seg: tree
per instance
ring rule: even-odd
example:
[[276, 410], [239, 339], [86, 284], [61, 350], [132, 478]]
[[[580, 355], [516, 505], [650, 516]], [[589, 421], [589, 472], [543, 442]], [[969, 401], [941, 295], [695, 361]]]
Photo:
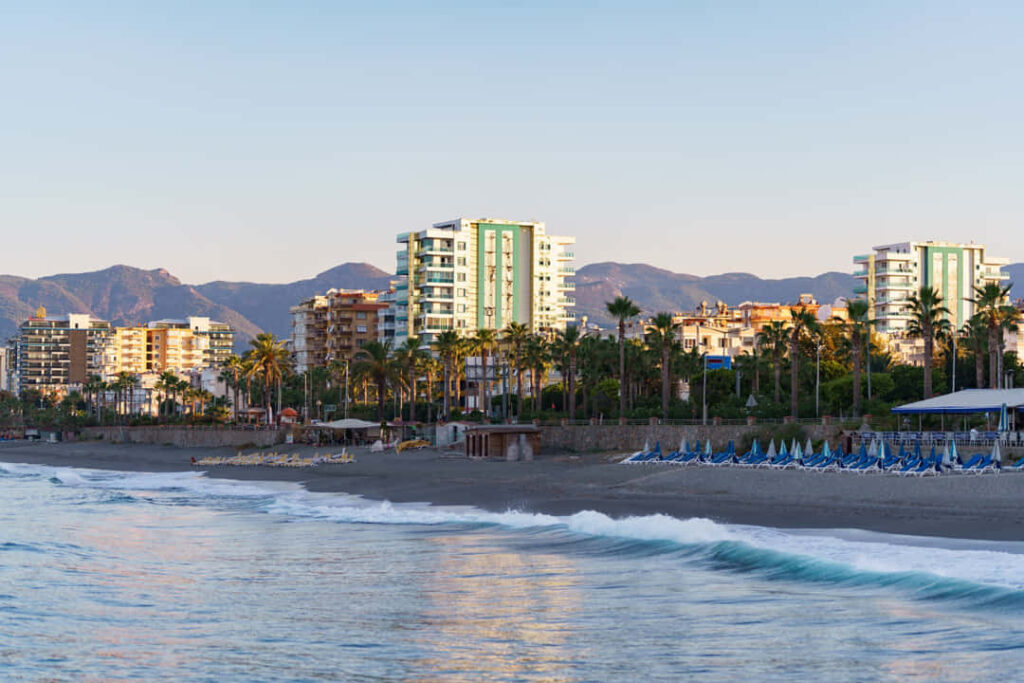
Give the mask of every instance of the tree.
[[848, 301], [847, 310], [847, 319], [843, 324], [848, 335], [852, 360], [852, 409], [854, 417], [859, 417], [861, 413], [861, 376], [862, 354], [865, 336], [869, 333], [870, 325], [869, 315], [870, 311], [870, 305], [866, 300], [860, 299]]
[[388, 384], [397, 381], [399, 377], [399, 371], [391, 356], [391, 340], [386, 340], [385, 342], [373, 341], [368, 342], [355, 354], [358, 359], [356, 369], [359, 374], [366, 377], [375, 384], [377, 391], [377, 420], [383, 420], [385, 399]]
[[657, 313], [647, 327], [648, 342], [653, 348], [657, 348], [660, 352], [661, 390], [662, 416], [667, 419], [670, 399], [671, 379], [671, 371], [670, 356], [673, 346], [677, 344], [676, 335], [680, 325], [674, 321], [670, 313]]
[[774, 376], [774, 401], [778, 404], [781, 400], [781, 383], [782, 361], [787, 349], [789, 341], [789, 328], [783, 321], [772, 321], [763, 326], [757, 337], [757, 345], [767, 349], [771, 356]]
[[568, 327], [563, 331], [559, 332], [557, 342], [559, 349], [565, 360], [566, 377], [568, 392], [569, 419], [575, 419], [576, 407], [575, 386], [577, 356], [582, 336], [578, 327]]
[[516, 375], [516, 393], [517, 397], [516, 412], [517, 417], [521, 414], [523, 398], [522, 367], [522, 360], [523, 348], [530, 335], [528, 328], [519, 322], [513, 321], [506, 326], [503, 335], [511, 351], [511, 358]]
[[924, 355], [923, 362], [924, 368], [923, 391], [925, 399], [932, 397], [932, 378], [934, 363], [934, 342], [937, 335], [944, 333], [949, 326], [948, 316], [951, 312], [942, 305], [943, 299], [935, 288], [921, 287], [918, 293], [911, 295], [908, 299], [907, 311], [911, 317], [907, 327], [908, 334], [912, 337], [924, 339]]
[[438, 334], [433, 344], [433, 348], [440, 358], [443, 364], [443, 410], [446, 420], [450, 414], [450, 397], [452, 370], [454, 364], [460, 353], [461, 340], [459, 333], [455, 330], [444, 330]]
[[272, 333], [262, 333], [249, 342], [252, 348], [246, 351], [253, 365], [253, 373], [261, 377], [263, 384], [263, 399], [266, 419], [269, 425], [271, 418], [271, 387], [280, 384], [283, 374], [289, 362], [289, 355], [282, 342], [277, 339]]
[[472, 349], [481, 356], [481, 374], [479, 392], [481, 409], [486, 417], [489, 412], [489, 402], [488, 357], [497, 345], [497, 332], [493, 329], [478, 329], [472, 340]]
[[543, 378], [550, 359], [549, 349], [546, 341], [541, 335], [532, 335], [526, 342], [524, 346], [524, 364], [530, 368], [532, 393], [534, 410], [540, 410], [541, 394], [541, 389], [544, 382]]
[[619, 415], [624, 417], [626, 410], [626, 397], [624, 388], [626, 383], [625, 376], [625, 329], [627, 320], [638, 315], [640, 311], [639, 307], [627, 296], [619, 296], [610, 302], [606, 302], [606, 309], [618, 322], [619, 370], [619, 381], [620, 385], [619, 398]]
[[233, 418], [234, 422], [238, 423], [239, 396], [240, 390], [239, 377], [244, 373], [244, 366], [241, 359], [238, 355], [232, 353], [224, 363], [224, 367], [231, 377], [231, 385], [233, 392]]
[[1013, 285], [1002, 286], [991, 282], [981, 286], [974, 286], [974, 299], [967, 299], [975, 304], [977, 314], [985, 324], [988, 334], [989, 372], [989, 384], [991, 389], [999, 388], [1000, 382], [998, 363], [998, 353], [1001, 346], [1002, 329], [1004, 314], [1001, 310]]
[[416, 388], [416, 381], [419, 368], [422, 362], [424, 351], [421, 347], [421, 339], [416, 336], [408, 336], [404, 342], [394, 353], [396, 362], [402, 367], [406, 375], [406, 381], [410, 394], [410, 403], [409, 422], [415, 421]]
[[819, 334], [820, 326], [814, 314], [802, 306], [799, 310], [790, 309], [791, 318], [790, 339], [791, 391], [791, 414], [794, 419], [798, 417], [798, 396], [799, 386], [798, 377], [799, 355], [799, 345], [802, 337], [806, 334]]

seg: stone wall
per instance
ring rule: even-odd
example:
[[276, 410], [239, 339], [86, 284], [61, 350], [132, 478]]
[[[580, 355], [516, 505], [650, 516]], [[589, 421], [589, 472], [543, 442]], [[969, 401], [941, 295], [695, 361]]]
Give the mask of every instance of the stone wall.
[[254, 446], [261, 447], [282, 443], [289, 430], [254, 430], [219, 427], [155, 426], [139, 426], [137, 427], [91, 427], [83, 429], [79, 438], [83, 440], [101, 440], [113, 443], [168, 444], [183, 448], [205, 448]]
[[[542, 426], [542, 448], [546, 451], [565, 451], [580, 452], [613, 451], [629, 452], [642, 449], [646, 440], [652, 448], [659, 440], [663, 453], [676, 450], [684, 437], [691, 443], [696, 439], [703, 445], [709, 438], [715, 449], [724, 448], [730, 440], [738, 445], [745, 434], [750, 433], [758, 434], [765, 429], [782, 425], [663, 425], [653, 424], [643, 425], [593, 424], [587, 425]], [[839, 431], [838, 426], [816, 423], [800, 425], [808, 436], [816, 441], [824, 438], [835, 439]]]

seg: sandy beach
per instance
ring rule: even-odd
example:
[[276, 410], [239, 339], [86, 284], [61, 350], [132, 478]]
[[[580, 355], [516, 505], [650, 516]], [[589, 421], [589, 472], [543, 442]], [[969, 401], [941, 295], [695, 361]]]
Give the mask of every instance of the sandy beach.
[[[653, 465], [622, 466], [617, 463], [622, 454], [544, 455], [529, 463], [470, 460], [457, 454], [426, 449], [402, 453], [370, 453], [364, 448], [351, 450], [357, 462], [304, 468], [241, 467], [223, 466], [197, 468], [211, 477], [300, 482], [312, 491], [352, 493], [379, 500], [474, 506], [495, 511], [512, 509], [563, 515], [590, 509], [618, 517], [661, 513], [681, 518], [704, 517], [723, 522], [789, 528], [860, 529], [913, 535], [996, 540], [1024, 540], [1024, 515], [1019, 508], [1024, 497], [1024, 474], [950, 475], [917, 478], [875, 474], [824, 473], [720, 467]], [[233, 456], [235, 451], [223, 449], [181, 449], [165, 446], [70, 443], [0, 442], [0, 461], [130, 471], [164, 472], [190, 470], [190, 457]], [[311, 455], [324, 449], [287, 447], [287, 451]]]

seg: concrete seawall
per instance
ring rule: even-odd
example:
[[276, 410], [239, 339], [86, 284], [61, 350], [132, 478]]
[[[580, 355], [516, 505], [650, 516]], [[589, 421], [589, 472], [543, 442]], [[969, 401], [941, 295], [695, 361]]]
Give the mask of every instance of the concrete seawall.
[[288, 430], [254, 430], [223, 428], [172, 426], [145, 426], [141, 427], [90, 427], [82, 430], [80, 439], [100, 440], [113, 443], [168, 444], [182, 448], [205, 448], [254, 446], [261, 447], [282, 443]]

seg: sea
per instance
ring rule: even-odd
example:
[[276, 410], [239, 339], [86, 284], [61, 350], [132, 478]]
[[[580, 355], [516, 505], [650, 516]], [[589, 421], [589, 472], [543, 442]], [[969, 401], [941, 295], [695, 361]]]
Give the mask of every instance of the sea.
[[885, 681], [890, 680], [1021, 681], [1024, 669], [1024, 544], [895, 536], [854, 530], [796, 531], [658, 516], [613, 519], [591, 510], [565, 516], [380, 502], [341, 494], [310, 493], [299, 485], [214, 479], [196, 471], [152, 474], [0, 463], [0, 680], [346, 681]]

